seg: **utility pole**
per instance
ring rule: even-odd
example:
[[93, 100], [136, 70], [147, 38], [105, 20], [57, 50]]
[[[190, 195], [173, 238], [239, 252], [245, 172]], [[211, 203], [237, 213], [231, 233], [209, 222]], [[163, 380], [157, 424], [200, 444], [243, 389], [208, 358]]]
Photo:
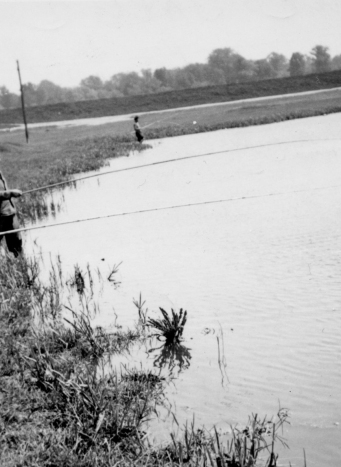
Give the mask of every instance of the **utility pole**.
[[28, 144], [29, 138], [28, 128], [27, 124], [24, 99], [24, 93], [21, 78], [19, 63], [18, 59], [17, 61], [17, 67], [20, 85], [21, 97], [22, 109], [23, 117], [25, 128], [26, 141]]

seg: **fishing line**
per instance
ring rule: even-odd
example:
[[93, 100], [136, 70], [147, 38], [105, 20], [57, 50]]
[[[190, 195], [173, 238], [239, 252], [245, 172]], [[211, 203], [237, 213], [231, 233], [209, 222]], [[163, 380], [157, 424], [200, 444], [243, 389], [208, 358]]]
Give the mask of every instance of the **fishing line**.
[[196, 158], [216, 155], [220, 154], [261, 148], [266, 147], [289, 144], [310, 142], [323, 141], [338, 141], [341, 139], [338, 138], [334, 139], [319, 139], [313, 140], [309, 139], [301, 140], [287, 141], [251, 146], [231, 149], [227, 149], [220, 151], [213, 152], [188, 156], [177, 158], [170, 159], [163, 161], [159, 161], [142, 165], [107, 171], [102, 173], [98, 173], [84, 176], [77, 178], [71, 179], [24, 191], [23, 191], [22, 195], [27, 194], [68, 184], [91, 178], [98, 177], [105, 175], [149, 167], [164, 164], [186, 160]]
[[190, 207], [191, 207], [237, 201], [261, 198], [273, 196], [278, 196], [297, 193], [314, 191], [337, 188], [341, 187], [341, 185], [336, 185], [332, 186], [298, 190], [286, 192], [270, 193], [271, 194], [260, 195], [244, 196], [236, 198], [230, 198], [192, 203], [169, 206], [132, 211], [92, 217], [75, 220], [37, 226], [32, 226], [1, 232], [0, 233], [1, 236], [14, 233], [34, 230], [78, 223], [108, 218], [117, 217], [161, 211]]

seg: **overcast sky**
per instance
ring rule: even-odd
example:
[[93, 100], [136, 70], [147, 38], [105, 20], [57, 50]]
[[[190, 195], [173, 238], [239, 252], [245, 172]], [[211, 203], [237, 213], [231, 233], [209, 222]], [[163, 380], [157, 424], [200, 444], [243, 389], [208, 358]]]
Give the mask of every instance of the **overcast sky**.
[[6, 85], [11, 91], [18, 92], [18, 82], [15, 60], [20, 60], [23, 81], [37, 84], [45, 78], [63, 86], [77, 86], [82, 78], [95, 74], [105, 80], [119, 72], [138, 71], [142, 69], [163, 67], [173, 68], [196, 62], [206, 62], [208, 55], [216, 48], [230, 47], [245, 57], [252, 59], [264, 58], [273, 51], [282, 53], [289, 58], [293, 52], [298, 51], [307, 54], [317, 44], [328, 46], [332, 55], [341, 54], [341, 0], [114, 0], [76, 1], [44, 0], [36, 2], [11, 0], [7, 1], [0, 0], [0, 85]]

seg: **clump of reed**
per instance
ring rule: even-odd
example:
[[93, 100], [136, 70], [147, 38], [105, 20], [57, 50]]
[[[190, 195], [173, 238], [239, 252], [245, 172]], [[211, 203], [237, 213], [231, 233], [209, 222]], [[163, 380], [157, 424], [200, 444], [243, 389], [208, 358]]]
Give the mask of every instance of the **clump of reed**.
[[247, 425], [242, 428], [235, 426], [231, 426], [228, 434], [221, 433], [215, 428], [210, 432], [200, 429], [194, 430], [194, 421], [189, 428], [186, 424], [182, 438], [179, 442], [172, 434], [173, 447], [168, 452], [169, 458], [173, 461], [175, 465], [180, 465], [222, 467], [254, 467], [260, 465], [268, 467], [277, 467], [278, 456], [273, 449], [277, 440], [287, 448], [287, 444], [280, 434], [284, 424], [288, 422], [288, 413], [286, 409], [279, 409], [276, 417], [269, 419], [267, 417], [261, 418], [256, 414], [250, 415]]
[[158, 331], [156, 334], [159, 338], [163, 337], [165, 340], [167, 346], [173, 343], [178, 343], [180, 342], [187, 319], [187, 311], [183, 311], [183, 309], [180, 309], [179, 313], [171, 309], [171, 315], [169, 315], [164, 309], [160, 307], [163, 318], [159, 319], [155, 319], [149, 318], [147, 325], [154, 328]]
[[140, 292], [139, 296], [139, 300], [133, 299], [133, 302], [138, 311], [138, 325], [143, 331], [147, 326], [148, 308], [145, 308], [146, 301], [142, 299], [142, 295]]

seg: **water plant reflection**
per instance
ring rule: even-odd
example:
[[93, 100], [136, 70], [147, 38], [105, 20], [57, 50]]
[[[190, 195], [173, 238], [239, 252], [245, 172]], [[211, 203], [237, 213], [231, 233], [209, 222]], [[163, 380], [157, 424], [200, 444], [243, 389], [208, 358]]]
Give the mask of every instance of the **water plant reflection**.
[[161, 346], [154, 348], [150, 349], [148, 353], [153, 354], [154, 362], [154, 366], [161, 369], [169, 367], [168, 368], [171, 374], [177, 367], [179, 372], [188, 369], [190, 365], [191, 356], [190, 349], [184, 345], [179, 342], [174, 342], [169, 344], [165, 341]]

